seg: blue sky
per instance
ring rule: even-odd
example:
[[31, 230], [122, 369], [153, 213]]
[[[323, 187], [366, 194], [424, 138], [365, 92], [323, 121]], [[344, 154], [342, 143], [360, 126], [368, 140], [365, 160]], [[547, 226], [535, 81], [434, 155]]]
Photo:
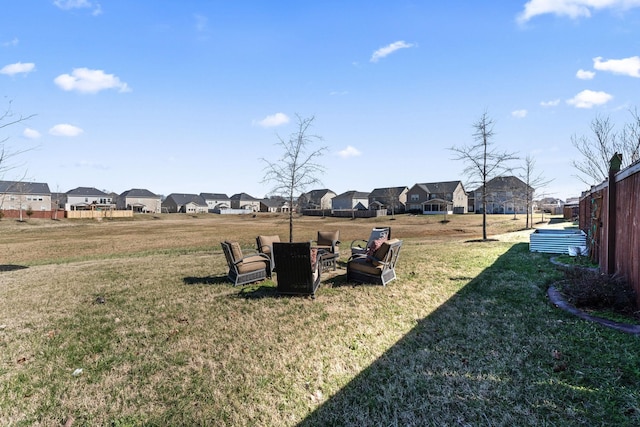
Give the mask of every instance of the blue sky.
[[590, 122], [598, 115], [609, 117], [619, 127], [632, 119], [629, 110], [638, 107], [640, 74], [640, 0], [542, 0], [498, 2], [450, 1], [344, 1], [300, 2], [288, 1], [102, 0], [4, 0], [0, 17], [0, 91], [2, 112], [11, 104], [12, 113], [34, 118], [0, 130], [8, 151], [29, 150], [17, 157], [15, 167], [1, 177], [48, 183], [52, 191], [66, 191], [83, 185], [119, 193], [132, 188], [146, 188], [158, 194], [214, 192], [266, 195], [273, 185], [262, 182], [265, 164], [259, 159], [278, 160], [278, 136], [286, 139], [296, 129], [296, 116], [315, 116], [313, 133], [322, 137], [328, 150], [320, 160], [326, 169], [317, 188], [329, 188], [338, 193], [435, 181], [465, 180], [462, 163], [455, 161], [449, 147], [472, 143], [473, 124], [486, 111], [495, 122], [495, 146], [535, 158], [537, 172], [554, 181], [539, 192], [564, 199], [579, 194], [588, 187], [577, 178], [570, 161], [578, 155], [571, 143], [571, 135], [588, 135]]

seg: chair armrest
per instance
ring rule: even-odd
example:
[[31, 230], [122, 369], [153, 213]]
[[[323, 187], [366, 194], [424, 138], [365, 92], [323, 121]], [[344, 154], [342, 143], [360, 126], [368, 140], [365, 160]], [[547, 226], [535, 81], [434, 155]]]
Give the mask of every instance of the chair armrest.
[[[357, 247], [362, 249], [366, 249], [366, 248], [368, 241], [363, 239], [357, 239], [352, 241], [350, 247], [353, 248]], [[364, 245], [362, 246], [356, 246], [356, 243], [364, 243]]]
[[270, 263], [271, 263], [271, 259], [266, 254], [260, 253], [255, 252], [245, 256], [241, 259], [235, 262], [235, 265], [237, 265], [241, 263], [245, 260], [250, 257], [255, 257], [257, 256], [264, 259], [266, 261]]

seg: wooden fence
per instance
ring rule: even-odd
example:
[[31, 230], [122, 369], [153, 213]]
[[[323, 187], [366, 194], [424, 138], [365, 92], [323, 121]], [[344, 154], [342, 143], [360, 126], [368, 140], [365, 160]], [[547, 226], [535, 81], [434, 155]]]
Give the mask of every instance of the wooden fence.
[[579, 207], [579, 226], [587, 235], [587, 242], [589, 246], [592, 260], [599, 263], [601, 273], [620, 274], [634, 287], [640, 305], [640, 263], [638, 259], [640, 251], [640, 163], [637, 163], [622, 171], [616, 171], [615, 163], [611, 169], [609, 179], [585, 193], [581, 197]]
[[133, 217], [133, 210], [77, 210], [75, 211], [65, 211], [65, 218], [76, 219], [91, 219], [114, 218], [128, 218]]

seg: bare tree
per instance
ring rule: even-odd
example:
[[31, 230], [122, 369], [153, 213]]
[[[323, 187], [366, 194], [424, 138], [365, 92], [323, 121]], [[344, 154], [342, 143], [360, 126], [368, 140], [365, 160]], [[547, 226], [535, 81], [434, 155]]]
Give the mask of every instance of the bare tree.
[[[10, 137], [6, 136], [7, 137], [0, 137], [0, 178], [4, 177], [4, 173], [18, 166], [11, 163], [11, 159], [27, 151], [28, 150], [22, 150], [12, 151], [7, 148], [6, 144]], [[0, 112], [0, 131], [11, 126], [27, 120], [35, 116], [35, 115], [24, 116], [15, 114], [11, 108], [11, 101], [9, 101], [7, 106], [4, 111]]]
[[522, 172], [519, 177], [526, 185], [525, 205], [527, 210], [526, 223], [526, 229], [533, 227], [532, 209], [533, 203], [533, 197], [536, 190], [537, 189], [545, 187], [554, 180], [552, 179], [547, 179], [541, 174], [537, 173], [535, 166], [535, 160], [531, 155], [527, 155], [524, 160], [524, 164], [521, 168]]
[[400, 189], [396, 187], [389, 187], [384, 190], [383, 196], [385, 204], [385, 208], [389, 209], [390, 207], [391, 211], [392, 218], [395, 218], [395, 212], [400, 203], [399, 200], [400, 193]]
[[454, 160], [462, 160], [466, 165], [463, 172], [469, 181], [468, 186], [479, 185], [481, 190], [482, 216], [482, 226], [483, 240], [487, 239], [486, 223], [487, 207], [487, 183], [493, 178], [509, 170], [508, 162], [519, 158], [514, 153], [500, 151], [492, 147], [495, 134], [493, 129], [494, 122], [485, 111], [482, 115], [473, 125], [474, 132], [473, 137], [475, 142], [471, 144], [458, 147], [455, 146], [450, 148], [454, 155]]
[[622, 168], [640, 160], [640, 117], [636, 109], [630, 111], [632, 121], [624, 125], [621, 133], [616, 133], [613, 124], [608, 117], [596, 116], [592, 121], [590, 125], [592, 136], [572, 136], [571, 141], [573, 146], [577, 149], [581, 156], [578, 160], [572, 160], [572, 166], [579, 171], [578, 179], [587, 185], [597, 184], [607, 179], [609, 172], [609, 162], [615, 153], [621, 153], [623, 160]]
[[322, 137], [308, 133], [316, 117], [303, 118], [296, 114], [298, 128], [296, 132], [292, 133], [287, 141], [278, 136], [279, 141], [276, 145], [282, 149], [282, 156], [276, 161], [270, 161], [266, 159], [260, 159], [266, 163], [265, 174], [262, 182], [271, 182], [275, 184], [270, 193], [281, 195], [287, 199], [290, 205], [289, 214], [289, 241], [293, 242], [293, 208], [294, 194], [299, 194], [309, 185], [320, 183], [318, 176], [325, 168], [316, 162], [317, 158], [323, 155], [328, 148], [322, 147], [312, 150], [313, 145], [322, 141]]

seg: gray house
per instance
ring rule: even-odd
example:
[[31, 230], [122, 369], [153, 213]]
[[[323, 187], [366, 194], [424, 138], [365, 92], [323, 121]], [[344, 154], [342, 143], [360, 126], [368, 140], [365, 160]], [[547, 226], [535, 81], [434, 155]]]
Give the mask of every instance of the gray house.
[[92, 187], [79, 187], [74, 189], [70, 190], [65, 193], [65, 202], [64, 200], [65, 211], [80, 210], [101, 210], [114, 209], [115, 205], [111, 196], [104, 192]]
[[[526, 214], [526, 205], [527, 195], [533, 195], [534, 189], [527, 185], [520, 179], [514, 176], [503, 176], [496, 177], [487, 182], [486, 200], [487, 206], [487, 214]], [[482, 194], [483, 186], [474, 190], [475, 212], [482, 213]]]
[[332, 199], [336, 197], [336, 193], [328, 189], [317, 189], [304, 193], [298, 197], [298, 205], [299, 209], [332, 209]]
[[332, 210], [367, 210], [369, 201], [369, 193], [352, 190], [336, 196], [332, 199]]
[[418, 212], [425, 214], [460, 213], [466, 213], [468, 206], [468, 198], [461, 181], [448, 181], [444, 182], [437, 182], [416, 184], [408, 190], [407, 197], [407, 211]]
[[220, 193], [200, 193], [200, 195], [205, 201], [208, 207], [208, 211], [211, 213], [215, 212], [219, 212], [220, 210], [227, 209], [231, 208], [231, 200], [226, 194]]
[[237, 193], [230, 197], [232, 209], [240, 209], [251, 210], [254, 212], [260, 212], [260, 200], [253, 197], [246, 193]]
[[118, 209], [132, 210], [133, 212], [146, 213], [161, 213], [161, 208], [162, 204], [161, 197], [145, 189], [130, 189], [120, 194], [116, 204]]
[[0, 181], [0, 210], [16, 210], [47, 211], [51, 211], [51, 193], [48, 184], [44, 183], [34, 183], [14, 181]]
[[194, 194], [176, 193], [172, 193], [165, 198], [165, 199], [162, 203], [162, 212], [171, 213], [186, 213], [195, 214], [208, 212], [208, 206], [204, 199], [200, 195]]
[[404, 186], [398, 187], [376, 188], [368, 195], [369, 209], [384, 209], [386, 208], [389, 213], [401, 213], [405, 211], [408, 191], [408, 187]]

